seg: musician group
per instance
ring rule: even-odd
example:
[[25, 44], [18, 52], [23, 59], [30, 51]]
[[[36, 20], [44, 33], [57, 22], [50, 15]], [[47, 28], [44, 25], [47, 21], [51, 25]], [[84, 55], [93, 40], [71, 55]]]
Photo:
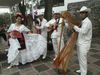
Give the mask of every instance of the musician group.
[[64, 27], [66, 27], [66, 29], [70, 28], [71, 25], [73, 32], [77, 32], [78, 33], [77, 44], [77, 50], [79, 62], [80, 68], [80, 70], [76, 71], [81, 73], [81, 75], [86, 75], [87, 73], [87, 54], [90, 48], [91, 43], [92, 31], [92, 24], [88, 17], [89, 12], [89, 8], [88, 8], [84, 6], [80, 9], [79, 14], [80, 12], [80, 17], [82, 17], [82, 21], [80, 26], [79, 27], [76, 25], [70, 23], [70, 27], [69, 24], [65, 19], [61, 17], [61, 12], [57, 11], [54, 11], [53, 14], [53, 18], [49, 21], [47, 21], [44, 17], [44, 13], [42, 12], [38, 12], [37, 15], [36, 22], [33, 23], [34, 30], [33, 32], [29, 29], [23, 24], [22, 23], [23, 16], [20, 13], [16, 14], [15, 19], [16, 17], [16, 22], [11, 24], [7, 31], [7, 33], [9, 41], [9, 47], [7, 56], [8, 58], [8, 63], [11, 65], [8, 68], [8, 69], [16, 65], [16, 66], [20, 64], [18, 63], [25, 64], [31, 62], [38, 59], [41, 55], [43, 59], [45, 59], [47, 55], [47, 34], [50, 33], [51, 33], [49, 37], [51, 38], [52, 43], [55, 55], [53, 62], [56, 58], [61, 50], [63, 50], [64, 46], [64, 37], [63, 35], [64, 31]]

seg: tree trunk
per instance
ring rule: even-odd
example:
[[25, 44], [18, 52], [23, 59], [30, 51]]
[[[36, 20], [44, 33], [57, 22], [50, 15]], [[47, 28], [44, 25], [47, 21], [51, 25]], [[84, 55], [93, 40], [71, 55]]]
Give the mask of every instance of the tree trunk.
[[45, 2], [45, 15], [44, 15], [47, 20], [50, 20], [52, 17], [52, 7], [53, 5], [52, 0], [44, 0]]
[[[49, 21], [52, 17], [52, 9], [53, 5], [52, 1], [54, 0], [44, 0], [45, 2], [45, 13], [44, 17]], [[48, 43], [47, 44], [47, 49], [49, 50], [53, 50], [53, 48], [52, 43], [49, 43], [50, 40], [51, 42], [51, 38], [48, 36], [50, 36], [50, 32], [48, 32], [47, 39]]]

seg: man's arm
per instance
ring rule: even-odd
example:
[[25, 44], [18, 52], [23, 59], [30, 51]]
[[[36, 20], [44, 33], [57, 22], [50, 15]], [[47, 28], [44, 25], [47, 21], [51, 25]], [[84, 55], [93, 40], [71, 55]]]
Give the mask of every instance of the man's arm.
[[89, 28], [90, 28], [90, 24], [88, 22], [84, 22], [86, 23], [83, 23], [81, 28], [80, 28], [77, 26], [76, 25], [74, 26], [73, 27], [75, 31], [80, 33], [85, 34], [87, 33]]

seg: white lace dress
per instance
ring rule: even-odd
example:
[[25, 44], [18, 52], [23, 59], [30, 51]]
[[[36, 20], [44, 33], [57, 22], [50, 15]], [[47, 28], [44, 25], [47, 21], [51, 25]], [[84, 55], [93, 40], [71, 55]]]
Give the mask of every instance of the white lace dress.
[[10, 29], [9, 27], [8, 32], [10, 32], [14, 30], [16, 30], [20, 32], [22, 32], [24, 35], [26, 47], [26, 49], [22, 50], [18, 50], [19, 47], [20, 49], [20, 45], [17, 39], [9, 38], [9, 42], [10, 46], [8, 50], [8, 56], [7, 54], [8, 58], [8, 63], [11, 63], [13, 65], [18, 65], [19, 63], [19, 62], [23, 64], [28, 63], [26, 62], [31, 62], [38, 59], [41, 55], [44, 55], [46, 51], [45, 50], [47, 49], [45, 49], [47, 45], [47, 42], [44, 37], [39, 34], [26, 34], [23, 32], [26, 32], [31, 31], [23, 25], [22, 25], [19, 27], [16, 26], [16, 24], [11, 24]]

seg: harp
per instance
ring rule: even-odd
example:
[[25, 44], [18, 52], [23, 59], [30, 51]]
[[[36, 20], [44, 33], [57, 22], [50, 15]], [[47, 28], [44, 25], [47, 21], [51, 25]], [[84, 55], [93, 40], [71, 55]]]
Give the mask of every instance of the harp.
[[[68, 66], [69, 61], [71, 58], [72, 53], [73, 55], [73, 49], [77, 39], [78, 33], [74, 31], [73, 32], [70, 37], [66, 44], [65, 45], [62, 49], [63, 50], [59, 50], [58, 56], [56, 58], [53, 62], [54, 66], [60, 70], [65, 74], [63, 75], [67, 75], [64, 73], [66, 73]], [[68, 21], [68, 25], [70, 26], [72, 24], [79, 26], [81, 23], [78, 19], [71, 15], [68, 11], [64, 11], [62, 14], [62, 17], [66, 20]], [[60, 42], [59, 41], [59, 43], [60, 43]], [[59, 46], [60, 46], [60, 45], [59, 44]]]

